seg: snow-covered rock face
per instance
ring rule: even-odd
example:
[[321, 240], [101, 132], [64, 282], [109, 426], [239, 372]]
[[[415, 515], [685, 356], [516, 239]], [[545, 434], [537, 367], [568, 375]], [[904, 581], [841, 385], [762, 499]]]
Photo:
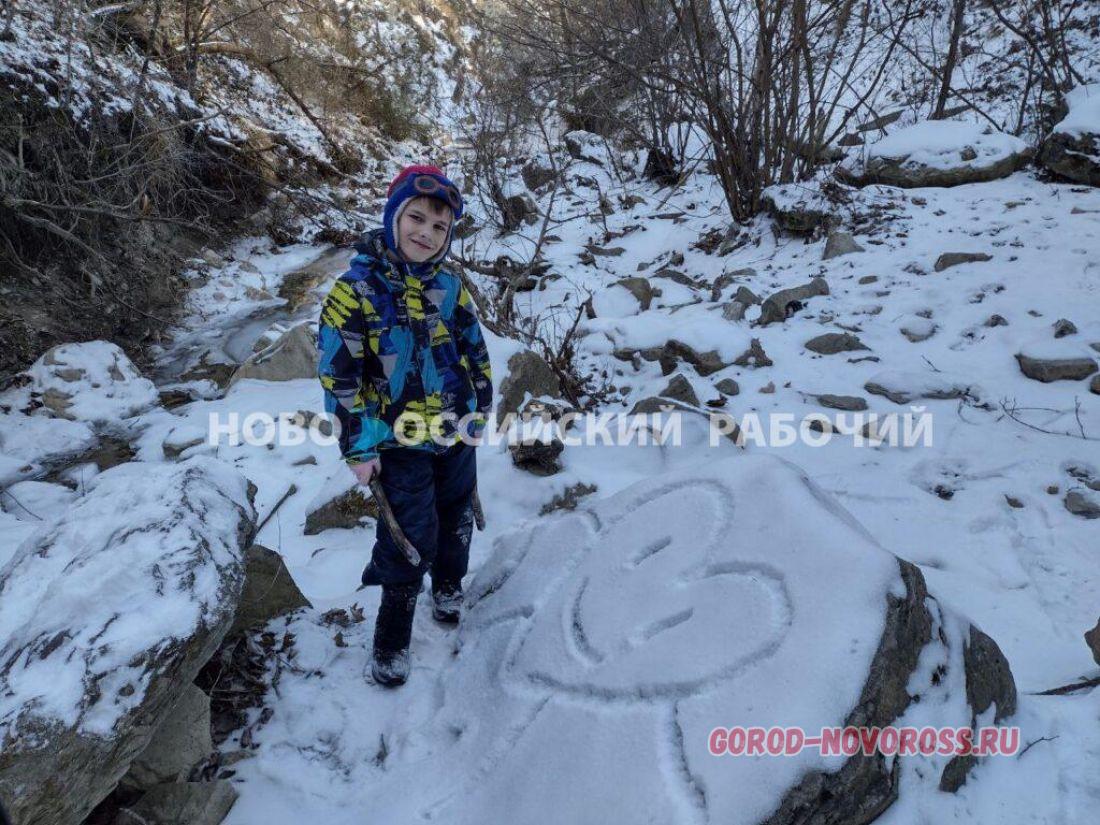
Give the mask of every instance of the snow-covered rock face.
[[1030, 150], [1024, 141], [1014, 136], [974, 123], [942, 120], [921, 122], [895, 131], [865, 149], [862, 154], [838, 167], [838, 176], [859, 186], [874, 183], [905, 187], [951, 186], [992, 180], [1003, 177], [1022, 167], [1030, 157]]
[[179, 464], [128, 463], [106, 471], [90, 482], [87, 492], [48, 528], [32, 535], [0, 573], [0, 795], [15, 802], [15, 820], [45, 824], [77, 822], [112, 789], [133, 758], [144, 749], [158, 719], [212, 654], [231, 624], [244, 577], [242, 557], [255, 518], [243, 478], [234, 468], [208, 458], [196, 458]]
[[56, 415], [66, 419], [91, 422], [109, 422], [134, 416], [157, 403], [157, 391], [152, 382], [142, 376], [137, 369], [117, 345], [102, 340], [84, 343], [60, 345], [49, 350], [27, 370], [32, 380], [29, 390], [40, 396], [42, 403]]
[[[610, 498], [503, 538], [471, 584], [456, 657], [437, 684], [438, 710], [428, 726], [407, 734], [432, 745], [411, 763], [391, 765], [372, 797], [375, 815], [393, 821], [439, 820], [455, 823], [498, 821], [501, 811], [524, 823], [622, 821], [759, 823], [790, 805], [837, 822], [860, 821], [855, 812], [885, 809], [899, 791], [899, 774], [880, 758], [824, 758], [808, 751], [791, 758], [719, 758], [708, 753], [708, 734], [719, 725], [803, 726], [902, 723], [914, 694], [939, 724], [969, 725], [992, 704], [968, 703], [968, 622], [949, 615], [928, 595], [919, 571], [878, 546], [856, 521], [791, 465], [768, 456], [744, 456], [637, 484]], [[1015, 711], [1015, 690], [1000, 652], [992, 645], [998, 668], [988, 668], [998, 718]], [[927, 781], [936, 783], [946, 763], [929, 758]]]
[[1056, 127], [1043, 146], [1041, 160], [1045, 166], [1058, 175], [1074, 182], [1100, 186], [1100, 83], [1078, 86], [1064, 97], [1069, 113]]

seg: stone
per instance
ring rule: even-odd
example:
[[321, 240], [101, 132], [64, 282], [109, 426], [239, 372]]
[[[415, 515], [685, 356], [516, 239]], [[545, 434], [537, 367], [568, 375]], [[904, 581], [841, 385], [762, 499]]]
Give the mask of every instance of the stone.
[[641, 310], [645, 311], [649, 309], [653, 298], [661, 295], [661, 291], [653, 287], [647, 278], [636, 276], [622, 278], [614, 283], [626, 289], [638, 300]]
[[833, 212], [833, 204], [819, 192], [809, 191], [799, 183], [768, 187], [761, 196], [762, 204], [768, 213], [783, 230], [798, 235], [819, 235], [839, 223], [839, 219]]
[[510, 444], [508, 448], [510, 452], [514, 466], [538, 476], [552, 476], [561, 470], [561, 465], [558, 459], [564, 448], [564, 442], [556, 438], [548, 441], [537, 441], [530, 443], [520, 443]]
[[745, 313], [747, 309], [747, 305], [736, 300], [728, 302], [722, 306], [722, 316], [724, 320], [735, 322], [743, 320]]
[[1059, 319], [1053, 326], [1054, 338], [1059, 338], [1078, 333], [1077, 327], [1070, 321], [1066, 319]]
[[377, 503], [367, 490], [358, 484], [354, 476], [349, 472], [341, 468], [337, 474], [307, 507], [305, 525], [303, 531], [305, 535], [316, 535], [328, 529], [352, 529], [362, 526], [363, 519], [379, 517]]
[[1083, 112], [1087, 107], [1095, 105], [1096, 85], [1082, 85], [1075, 88], [1065, 95], [1066, 118], [1056, 125], [1041, 147], [1039, 158], [1040, 163], [1060, 178], [1071, 182], [1093, 186], [1100, 186], [1100, 123], [1096, 122], [1095, 115], [1091, 118]]
[[259, 544], [252, 544], [245, 553], [245, 581], [232, 627], [227, 635], [232, 637], [254, 627], [264, 625], [273, 619], [298, 609], [313, 607], [303, 595], [286, 567], [283, 557], [277, 552]]
[[[1005, 177], [1024, 167], [1031, 160], [1032, 150], [1022, 139], [989, 128], [981, 129], [970, 123], [950, 120], [938, 120], [918, 123], [895, 131], [837, 168], [836, 175], [843, 182], [857, 186], [880, 184], [907, 188], [946, 187], [994, 180]], [[913, 153], [914, 141], [927, 147], [920, 153]], [[936, 135], [929, 143], [929, 131]]]
[[[751, 268], [743, 268], [720, 274], [711, 287], [711, 301], [720, 301], [722, 292], [730, 285], [738, 280], [756, 277], [756, 272]], [[745, 286], [740, 286], [733, 299], [747, 305], [760, 303], [760, 299]]]
[[[508, 815], [515, 821], [582, 821], [591, 810], [617, 810], [622, 821], [676, 822], [683, 817], [683, 788], [666, 782], [667, 719], [675, 719], [673, 751], [692, 774], [695, 788], [706, 789], [706, 818], [731, 823], [749, 809], [751, 822], [867, 825], [897, 800], [903, 775], [911, 793], [935, 795], [943, 760], [930, 772], [922, 757], [855, 756], [788, 773], [778, 789], [750, 760], [707, 756], [707, 738], [722, 714], [742, 719], [754, 705], [809, 708], [803, 726], [897, 726], [919, 704], [921, 724], [937, 726], [1010, 719], [1017, 706], [1011, 671], [993, 641], [930, 592], [920, 569], [885, 552], [834, 499], [776, 456], [739, 451], [728, 459], [668, 472], [503, 538], [466, 587], [466, 608], [459, 634], [463, 654], [449, 663], [447, 679], [472, 679], [491, 672], [478, 706], [491, 708], [463, 730], [469, 753], [483, 753], [507, 731], [524, 730], [521, 748], [488, 773], [476, 773], [480, 792], [463, 805], [461, 822], [493, 821], [493, 804], [517, 782], [529, 783]], [[473, 772], [446, 753], [431, 752], [414, 764], [394, 763], [393, 792], [377, 799], [373, 812], [382, 820], [401, 819], [408, 782]], [[632, 734], [632, 753], [615, 788], [603, 780], [607, 751]], [[589, 736], [588, 747], [571, 750], [554, 772], [529, 771], [530, 755], [556, 753], [578, 735]], [[397, 719], [394, 738], [414, 732], [414, 722]], [[616, 593], [613, 615], [606, 610], [608, 592]], [[558, 806], [549, 817], [544, 808], [548, 797]], [[452, 809], [439, 805], [433, 819]]]
[[760, 305], [762, 301], [753, 291], [746, 287], [740, 286], [734, 296], [734, 300], [747, 305]]
[[[79, 823], [108, 795], [140, 754], [230, 629], [244, 580], [243, 556], [256, 524], [244, 477], [226, 463], [200, 456], [177, 464], [149, 462], [123, 464], [97, 476], [96, 484], [47, 531], [36, 534], [0, 572], [2, 598], [31, 606], [13, 628], [0, 616], [0, 783], [0, 792], [15, 822], [55, 825]], [[169, 630], [157, 621], [131, 622], [126, 633], [113, 632], [117, 618], [161, 603], [176, 619]], [[50, 682], [52, 701], [32, 700], [25, 687]], [[72, 707], [56, 704], [71, 696]], [[80, 616], [66, 619], [79, 604]]]
[[500, 385], [501, 400], [496, 413], [498, 427], [508, 413], [517, 413], [526, 398], [546, 396], [557, 398], [562, 398], [560, 380], [544, 359], [532, 350], [526, 350], [513, 354], [509, 359], [507, 367], [508, 373]]
[[650, 148], [647, 153], [646, 159], [643, 169], [643, 177], [648, 180], [652, 180], [661, 186], [672, 186], [679, 180], [679, 172], [676, 167], [675, 161], [670, 153], [660, 149]]
[[1017, 353], [1016, 358], [1021, 371], [1026, 377], [1046, 383], [1061, 380], [1081, 380], [1097, 372], [1096, 360], [1088, 357], [1059, 358], [1053, 359], [1035, 358]]
[[1090, 630], [1085, 632], [1084, 638], [1091, 651], [1095, 662], [1100, 666], [1100, 619], [1098, 619], [1096, 626]]
[[993, 259], [991, 255], [984, 253], [952, 252], [940, 254], [934, 265], [934, 271], [940, 272], [952, 267], [962, 264], [976, 262], [986, 262]]
[[933, 336], [938, 328], [934, 323], [927, 319], [916, 317], [912, 317], [900, 325], [899, 331], [911, 342], [916, 343], [922, 342]]
[[1100, 501], [1097, 497], [1078, 490], [1070, 490], [1066, 495], [1063, 502], [1066, 510], [1075, 515], [1088, 519], [1100, 518]]
[[773, 361], [768, 357], [761, 344], [759, 338], [753, 338], [750, 343], [750, 347], [735, 360], [734, 364], [738, 366], [755, 368], [768, 367], [773, 365]]
[[573, 159], [585, 161], [600, 165], [604, 165], [607, 158], [607, 150], [602, 138], [598, 135], [584, 130], [577, 129], [566, 133], [562, 138], [568, 153]]
[[32, 395], [55, 417], [98, 424], [113, 423], [119, 419], [129, 418], [153, 407], [160, 400], [153, 382], [144, 377], [123, 351], [115, 344], [103, 340], [59, 345], [49, 349], [27, 369], [28, 385]]
[[1100, 374], [1098, 374], [1093, 376], [1092, 380], [1090, 382], [1090, 392], [1094, 394], [1100, 395]]
[[514, 232], [524, 224], [532, 224], [536, 222], [539, 214], [537, 205], [530, 195], [524, 194], [517, 194], [502, 199], [499, 205], [503, 227], [506, 232]]
[[662, 397], [674, 399], [695, 407], [699, 406], [699, 400], [689, 381], [681, 374], [676, 374], [665, 388], [659, 393]]
[[114, 825], [220, 825], [232, 808], [238, 796], [231, 782], [223, 779], [209, 782], [191, 782], [159, 785], [146, 793], [136, 804], [122, 810]]
[[293, 315], [298, 309], [314, 300], [321, 298], [316, 292], [328, 283], [334, 272], [341, 272], [346, 269], [349, 259], [349, 250], [342, 246], [334, 246], [303, 267], [287, 274], [282, 280], [277, 291], [278, 297], [284, 299], [287, 303], [285, 308], [288, 314]]
[[775, 394], [776, 388], [774, 382], [769, 381], [767, 384], [759, 388], [759, 392], [763, 394]]
[[290, 329], [270, 346], [252, 355], [234, 372], [230, 382], [231, 386], [244, 379], [271, 381], [288, 381], [307, 378], [316, 378], [318, 357], [315, 336], [309, 323], [302, 323]]
[[849, 233], [834, 231], [829, 233], [823, 255], [823, 260], [827, 260], [853, 253], [865, 251], [863, 247], [859, 245]]
[[981, 388], [965, 379], [943, 373], [888, 370], [876, 374], [865, 382], [864, 389], [871, 394], [883, 396], [897, 404], [907, 404], [916, 399], [924, 398], [940, 400], [970, 397], [975, 401], [977, 406], [983, 406], [980, 400]]
[[849, 333], [825, 333], [811, 339], [804, 344], [804, 348], [819, 354], [828, 355], [851, 351], [870, 350], [856, 335]]
[[858, 284], [863, 285], [867, 285], [872, 284], [878, 281], [878, 276], [872, 275], [866, 275], [868, 276], [863, 276], [858, 279]]
[[596, 257], [617, 257], [622, 255], [625, 251], [625, 247], [604, 247], [593, 244], [586, 244], [584, 248], [592, 255]]
[[715, 384], [715, 389], [727, 396], [734, 396], [739, 394], [740, 390], [737, 381], [730, 377], [727, 377], [722, 379]]
[[863, 411], [869, 409], [866, 400], [861, 397], [827, 394], [816, 395], [817, 401], [823, 406], [828, 408], [849, 411]]
[[728, 364], [723, 362], [718, 352], [714, 350], [699, 352], [688, 345], [676, 339], [670, 339], [660, 351], [657, 358], [662, 366], [663, 374], [668, 374], [674, 371], [677, 360], [682, 360], [691, 364], [702, 377], [726, 368]]
[[214, 750], [211, 732], [210, 698], [194, 684], [187, 684], [180, 697], [161, 722], [148, 746], [132, 764], [120, 784], [129, 789], [144, 791], [158, 784], [185, 781], [191, 769]]
[[990, 328], [1000, 326], [1007, 326], [1008, 324], [1007, 320], [1002, 316], [998, 314], [992, 314], [984, 323], [985, 326]]
[[556, 174], [553, 169], [544, 166], [533, 160], [530, 161], [521, 168], [521, 176], [525, 185], [529, 190], [533, 191], [537, 190], [556, 179]]
[[822, 278], [814, 278], [808, 284], [778, 291], [763, 301], [761, 314], [756, 324], [762, 326], [772, 323], [786, 320], [789, 316], [802, 309], [806, 301], [813, 297], [829, 295], [830, 291], [827, 282]]

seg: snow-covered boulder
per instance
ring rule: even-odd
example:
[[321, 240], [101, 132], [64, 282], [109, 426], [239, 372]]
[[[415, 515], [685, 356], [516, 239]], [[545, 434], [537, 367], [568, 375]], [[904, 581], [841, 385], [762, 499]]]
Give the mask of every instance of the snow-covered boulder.
[[42, 355], [27, 371], [32, 381], [27, 388], [52, 414], [65, 419], [95, 423], [107, 423], [131, 417], [157, 404], [158, 395], [154, 384], [143, 376], [117, 345], [104, 341], [58, 345]]
[[980, 124], [946, 120], [920, 122], [892, 132], [837, 168], [837, 176], [846, 182], [860, 186], [876, 183], [908, 188], [923, 187], [941, 187], [987, 181], [1005, 177], [1025, 165], [1031, 156], [1029, 146], [1019, 138]]
[[761, 198], [763, 206], [781, 228], [794, 234], [802, 235], [823, 233], [841, 222], [842, 218], [837, 215], [837, 207], [819, 188], [802, 184], [782, 184], [769, 187], [763, 191]]
[[799, 726], [814, 735], [824, 727], [849, 725], [989, 725], [1015, 713], [1016, 693], [1010, 670], [995, 643], [929, 593], [919, 569], [887, 552], [840, 506], [792, 465], [767, 455], [743, 455], [639, 483], [609, 498], [503, 536], [470, 587], [456, 654], [433, 690], [435, 712], [414, 730], [391, 728], [388, 741], [416, 743], [416, 757], [390, 760], [369, 793], [374, 817], [392, 822], [444, 821], [452, 825], [508, 820], [532, 825], [567, 822], [867, 823], [899, 797], [965, 774], [967, 766], [944, 756], [822, 756], [811, 748], [786, 758], [714, 756], [707, 746], [714, 727]]
[[1039, 337], [1023, 343], [1015, 356], [1021, 371], [1026, 377], [1046, 383], [1061, 380], [1079, 380], [1087, 378], [1097, 372], [1096, 351], [1079, 340], [1079, 336], [1074, 335], [1059, 338]]
[[244, 576], [243, 555], [255, 523], [245, 478], [227, 464], [201, 456], [179, 464], [127, 463], [94, 477], [85, 493], [50, 528], [34, 533], [0, 572], [0, 795], [16, 821], [47, 825], [71, 825], [80, 821], [111, 790], [145, 748], [165, 715], [215, 650], [232, 623]]
[[1069, 113], [1054, 129], [1043, 145], [1040, 155], [1041, 162], [1054, 173], [1070, 181], [1100, 187], [1100, 82], [1076, 87], [1064, 97]]

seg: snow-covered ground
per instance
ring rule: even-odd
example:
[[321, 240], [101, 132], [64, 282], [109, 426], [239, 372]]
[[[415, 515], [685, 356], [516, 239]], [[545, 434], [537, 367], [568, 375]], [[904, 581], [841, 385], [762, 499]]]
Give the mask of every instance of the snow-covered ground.
[[[756, 337], [774, 365], [759, 368], [728, 366], [703, 377], [684, 361], [677, 368], [703, 404], [720, 396], [713, 384], [732, 377], [741, 389], [721, 409], [738, 419], [755, 412], [768, 433], [769, 415], [837, 414], [816, 400], [822, 394], [862, 397], [873, 414], [923, 412], [931, 415], [930, 439], [909, 447], [837, 435], [821, 445], [749, 439], [743, 452], [725, 438], [712, 447], [702, 423], [685, 422], [682, 446], [582, 444], [565, 448], [561, 473], [543, 479], [515, 468], [504, 444], [479, 449], [479, 490], [489, 524], [473, 541], [470, 572], [477, 583], [521, 540], [556, 539], [524, 562], [549, 580], [570, 571], [564, 555], [589, 541], [581, 515], [538, 515], [541, 508], [578, 481], [599, 488], [580, 508], [600, 512], [607, 499], [639, 482], [718, 476], [749, 492], [766, 453], [792, 463], [861, 524], [871, 541], [920, 566], [932, 593], [994, 638], [1007, 656], [1021, 694], [1017, 717], [1026, 753], [982, 762], [958, 794], [940, 793], [916, 760], [907, 764], [901, 796], [879, 822], [1089, 822], [1100, 799], [1100, 691], [1039, 697], [1041, 691], [1100, 675], [1081, 636], [1100, 615], [1100, 522], [1069, 513], [1062, 501], [1069, 490], [1097, 500], [1087, 481], [1100, 482], [1100, 400], [1083, 380], [1041, 383], [1022, 376], [1015, 354], [1086, 355], [1100, 345], [1100, 190], [1043, 182], [1028, 170], [994, 182], [943, 189], [864, 188], [842, 209], [863, 251], [823, 260], [824, 239], [809, 241], [773, 232], [768, 218], [742, 231], [748, 242], [724, 257], [693, 248], [703, 233], [728, 226], [718, 183], [700, 173], [673, 194], [636, 180], [618, 182], [597, 164], [576, 162], [568, 175], [575, 196], [558, 199], [547, 259], [558, 278], [516, 297], [521, 316], [569, 318], [591, 293], [598, 317], [582, 321], [578, 361], [607, 390], [606, 412], [626, 412], [640, 399], [660, 394], [669, 381], [656, 361], [619, 361], [612, 351], [659, 346], [671, 337], [732, 362]], [[414, 629], [412, 675], [404, 689], [383, 692], [365, 679], [378, 591], [356, 589], [373, 540], [373, 526], [303, 535], [307, 506], [323, 488], [348, 474], [334, 446], [233, 444], [186, 446], [181, 457], [205, 453], [234, 466], [257, 485], [256, 508], [262, 519], [293, 484], [298, 488], [256, 538], [279, 552], [313, 608], [276, 624], [294, 635], [297, 655], [268, 700], [273, 716], [254, 731], [252, 756], [233, 765], [239, 798], [227, 821], [233, 825], [314, 820], [339, 825], [382, 815], [458, 822], [448, 808], [495, 813], [501, 821], [603, 821], [701, 822], [721, 811], [721, 821], [758, 821], [761, 780], [721, 762], [692, 764], [684, 787], [720, 787], [723, 802], [710, 810], [688, 796], [668, 809], [583, 807], [585, 795], [611, 787], [619, 799], [640, 798], [683, 767], [656, 697], [605, 714], [580, 705], [566, 730], [537, 732], [534, 717], [546, 700], [473, 662], [487, 647], [506, 644], [496, 624], [472, 620], [456, 631], [435, 623], [422, 601]], [[244, 247], [196, 293], [197, 305], [178, 341], [219, 349], [262, 332], [261, 320], [283, 276], [326, 250], [303, 247], [274, 252]], [[322, 409], [319, 384], [307, 379], [279, 383], [243, 380], [224, 394], [167, 411], [156, 407], [131, 421], [139, 461], [165, 461], [163, 443], [185, 444], [208, 432], [210, 419]], [[728, 512], [673, 497], [652, 504], [669, 535], [707, 528], [706, 520], [727, 518], [726, 531], [765, 560], [788, 551], [784, 541], [820, 532], [820, 547], [849, 546], [851, 526], [790, 493], [782, 521], [744, 532], [759, 501], [746, 491]], [[831, 294], [811, 298], [787, 320], [755, 327], [756, 306], [740, 321], [725, 320], [721, 307], [743, 285], [762, 297], [818, 276], [826, 278]], [[595, 573], [583, 598], [612, 637], [624, 579], [610, 543], [604, 585]], [[695, 641], [719, 655], [725, 648], [695, 616], [670, 648], [636, 663], [640, 673], [682, 667]], [[0, 562], [40, 526], [5, 500]], [[850, 672], [829, 683], [784, 688], [790, 701], [830, 697], [842, 717]], [[829, 331], [854, 333], [868, 349], [819, 356], [805, 342]], [[613, 723], [624, 732], [619, 751], [601, 751], [613, 764], [585, 762], [586, 740]], [[3, 473], [40, 458], [5, 421]], [[775, 706], [765, 681], [736, 700], [775, 710], [778, 718], [753, 717], [755, 724], [786, 724], [793, 704]], [[652, 616], [674, 602], [667, 579], [648, 577], [633, 598], [653, 599]], [[646, 312], [615, 280], [643, 276], [662, 291]], [[561, 776], [560, 798], [525, 798], [523, 786], [532, 774]], [[531, 243], [514, 236], [480, 243], [478, 258], [523, 254]], [[486, 334], [498, 387], [517, 343]], [[568, 667], [520, 660], [512, 665], [542, 671], [568, 704]], [[577, 174], [597, 180], [617, 211], [601, 219], [595, 214], [595, 191], [575, 182]], [[823, 598], [821, 624], [843, 623], [861, 608]], [[325, 613], [359, 605], [366, 620], [337, 627]], [[864, 389], [871, 380], [915, 396], [903, 405]], [[991, 256], [936, 271], [937, 258], [953, 251]], [[919, 397], [945, 383], [967, 388], [964, 396], [940, 400]], [[654, 274], [666, 265], [703, 284], [700, 290]], [[720, 275], [752, 267], [725, 287], [716, 303], [709, 288]], [[580, 262], [586, 242], [624, 251]], [[711, 606], [726, 619], [751, 622], [735, 605]], [[732, 700], [708, 706], [716, 717], [745, 710]], [[1055, 321], [1072, 321], [1078, 332], [1055, 338]], [[501, 739], [482, 742], [477, 731], [504, 729]], [[660, 735], [638, 720], [657, 712]], [[643, 199], [623, 210], [617, 195]], [[868, 560], [866, 587], [880, 572]], [[748, 587], [745, 600], [765, 597]]]

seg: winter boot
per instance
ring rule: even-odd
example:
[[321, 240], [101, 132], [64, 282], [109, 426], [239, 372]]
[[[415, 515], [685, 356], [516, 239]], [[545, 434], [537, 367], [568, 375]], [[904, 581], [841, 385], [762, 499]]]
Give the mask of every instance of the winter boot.
[[383, 586], [381, 602], [375, 627], [371, 673], [376, 683], [388, 687], [401, 685], [406, 681], [409, 671], [409, 648], [417, 597], [420, 591], [420, 582], [411, 585]]
[[437, 621], [447, 624], [457, 624], [460, 620], [463, 595], [460, 583], [442, 583], [437, 585], [433, 582], [432, 592], [433, 602], [433, 616]]

